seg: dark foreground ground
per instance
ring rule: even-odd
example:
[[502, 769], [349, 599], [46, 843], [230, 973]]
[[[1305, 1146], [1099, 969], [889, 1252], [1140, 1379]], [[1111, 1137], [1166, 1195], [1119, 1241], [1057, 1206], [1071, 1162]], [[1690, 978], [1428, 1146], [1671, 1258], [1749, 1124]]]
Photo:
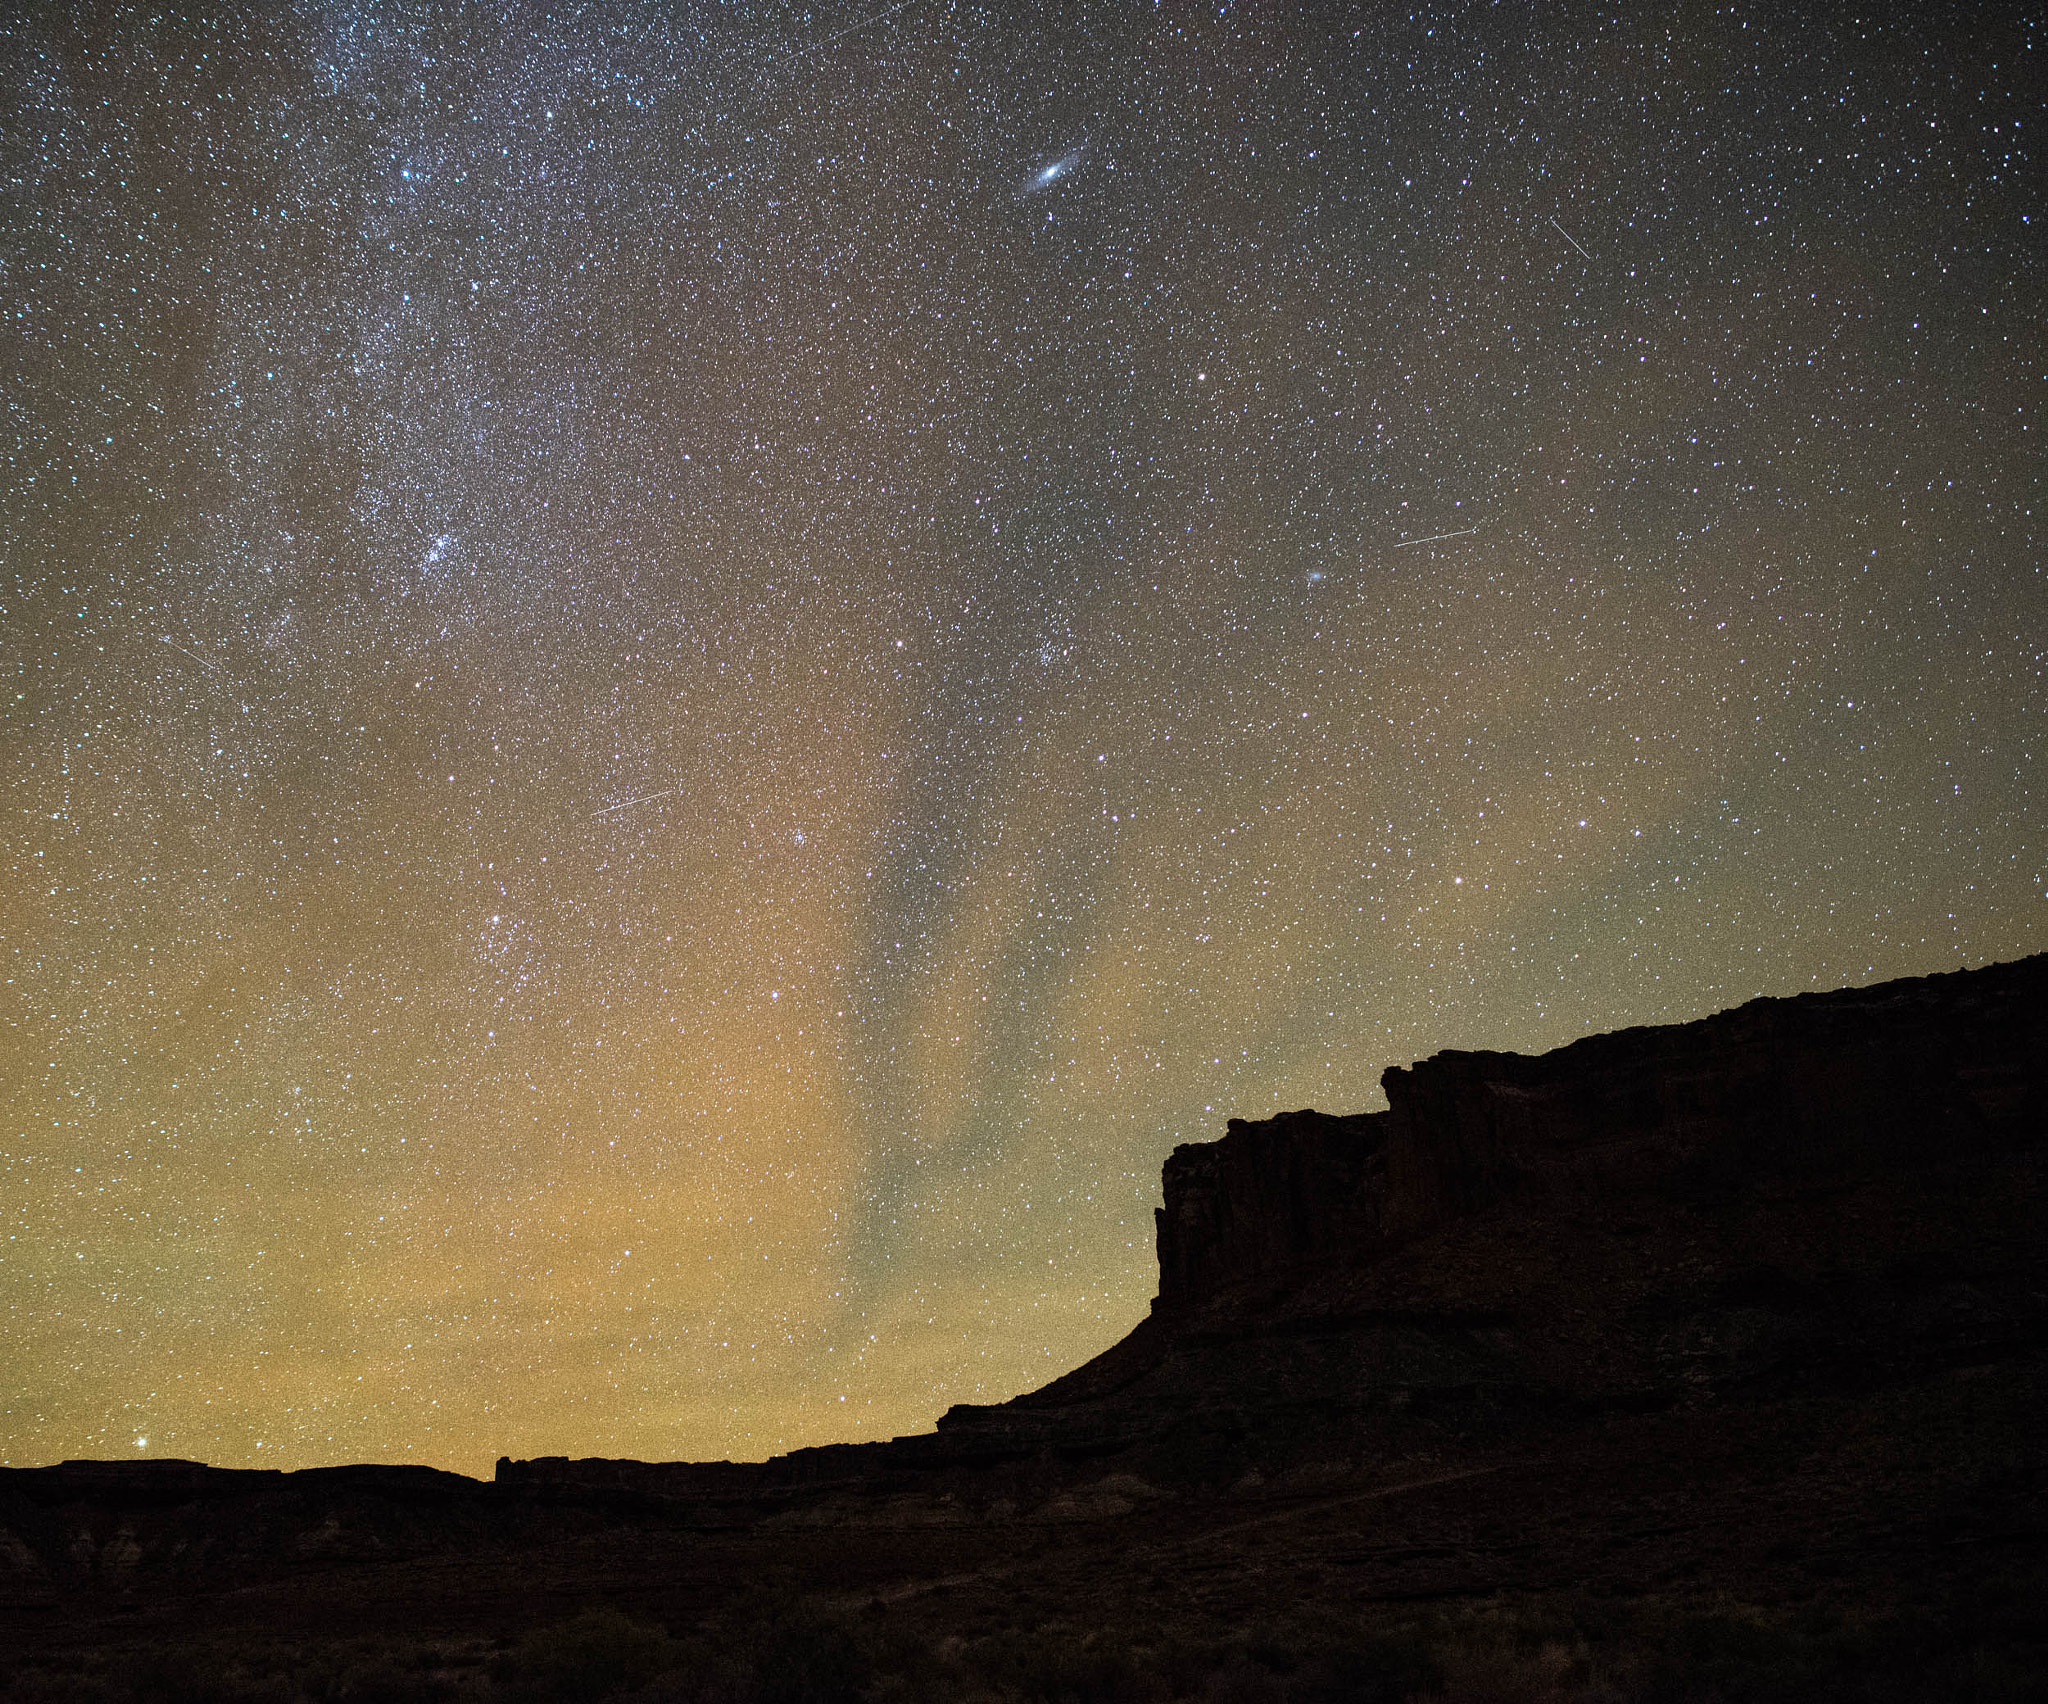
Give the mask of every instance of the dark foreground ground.
[[[1727, 1401], [1551, 1429], [1524, 1449], [1394, 1463], [1380, 1471], [1170, 1496], [1117, 1476], [1010, 1520], [710, 1529], [651, 1505], [514, 1502], [479, 1485], [463, 1549], [425, 1542], [410, 1556], [270, 1558], [248, 1577], [51, 1591], [18, 1580], [0, 1608], [0, 1695], [9, 1700], [361, 1700], [508, 1699], [787, 1700], [2023, 1699], [2048, 1698], [2048, 1487], [2042, 1443], [2048, 1375], [2027, 1362], [1951, 1369], [1920, 1383], [1828, 1397]], [[385, 1532], [375, 1551], [404, 1549], [403, 1523], [370, 1492], [324, 1498], [338, 1531]]]

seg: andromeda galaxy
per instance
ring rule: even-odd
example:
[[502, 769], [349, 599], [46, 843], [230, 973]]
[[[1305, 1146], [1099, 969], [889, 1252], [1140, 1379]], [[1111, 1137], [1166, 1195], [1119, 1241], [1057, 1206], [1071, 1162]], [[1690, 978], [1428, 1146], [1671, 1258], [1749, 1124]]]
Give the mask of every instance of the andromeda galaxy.
[[1055, 157], [1048, 160], [1032, 172], [1019, 188], [1019, 198], [1039, 194], [1057, 185], [1072, 175], [1079, 167], [1088, 152], [1088, 144], [1084, 142]]

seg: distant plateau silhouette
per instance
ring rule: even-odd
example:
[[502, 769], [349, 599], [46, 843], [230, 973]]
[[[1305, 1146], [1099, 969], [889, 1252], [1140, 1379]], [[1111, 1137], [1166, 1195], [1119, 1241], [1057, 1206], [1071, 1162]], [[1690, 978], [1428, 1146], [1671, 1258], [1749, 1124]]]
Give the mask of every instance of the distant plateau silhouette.
[[[1159, 1296], [1129, 1336], [1081, 1367], [1009, 1403], [951, 1408], [928, 1434], [794, 1451], [761, 1463], [500, 1459], [493, 1482], [397, 1465], [260, 1473], [153, 1459], [0, 1470], [0, 1637], [38, 1677], [85, 1674], [97, 1651], [186, 1652], [194, 1641], [369, 1639], [394, 1625], [441, 1653], [437, 1696], [609, 1696], [533, 1679], [532, 1629], [559, 1625], [644, 1651], [610, 1690], [654, 1697], [769, 1697], [778, 1636], [744, 1634], [796, 1613], [857, 1675], [843, 1696], [947, 1696], [875, 1689], [923, 1650], [993, 1697], [1186, 1696], [1147, 1640], [1173, 1638], [1251, 1673], [1257, 1625], [1281, 1626], [1265, 1697], [1410, 1696], [1400, 1690], [1304, 1691], [1342, 1629], [1436, 1628], [1386, 1661], [1423, 1692], [1454, 1697], [1472, 1629], [1559, 1626], [1570, 1649], [1628, 1648], [1646, 1675], [1676, 1647], [1669, 1616], [1741, 1615], [1795, 1669], [1820, 1626], [1864, 1628], [1840, 1659], [1927, 1689], [1974, 1662], [2039, 1676], [2022, 1609], [2048, 1582], [2048, 958], [1745, 1005], [1695, 1022], [1594, 1036], [1540, 1056], [1450, 1051], [1385, 1075], [1385, 1112], [1288, 1112], [1173, 1151], [1157, 1216]], [[1064, 1650], [1117, 1650], [1125, 1692], [1026, 1685], [989, 1653], [1026, 1634]], [[691, 1681], [727, 1649], [727, 1692]]]

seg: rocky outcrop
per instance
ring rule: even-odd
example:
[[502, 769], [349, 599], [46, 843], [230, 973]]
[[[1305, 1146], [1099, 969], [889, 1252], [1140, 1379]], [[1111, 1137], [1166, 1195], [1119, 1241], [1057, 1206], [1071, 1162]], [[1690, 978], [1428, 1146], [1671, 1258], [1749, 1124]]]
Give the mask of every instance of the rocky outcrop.
[[1450, 1051], [1382, 1076], [1388, 1112], [1339, 1118], [1303, 1110], [1255, 1123], [1233, 1119], [1220, 1142], [1177, 1147], [1163, 1170], [1164, 1205], [1156, 1211], [1161, 1284], [1155, 1310], [1180, 1308], [1320, 1262], [1370, 1263], [1388, 1250], [1516, 1193], [1548, 1189], [1627, 1191], [1654, 1183], [1761, 1183], [1774, 1178], [1851, 1180], [1950, 1167], [2017, 1145], [2039, 1144], [2048, 1130], [2048, 954], [2014, 963], [1851, 990], [1756, 1001], [1691, 1024], [1632, 1029], [1585, 1039], [1541, 1056]]
[[1388, 1111], [1340, 1118], [1307, 1111], [1230, 1125], [1221, 1141], [1178, 1148], [1166, 1164], [1158, 1227], [1161, 1285], [1150, 1316], [1124, 1341], [1048, 1386], [999, 1406], [954, 1408], [939, 1422], [942, 1441], [1054, 1457], [1066, 1449], [1169, 1483], [1503, 1443], [1614, 1411], [1651, 1412], [1730, 1394], [1825, 1393], [2048, 1351], [2048, 1230], [2043, 1230], [2042, 1163], [2048, 1156], [2048, 955], [2006, 965], [1833, 993], [1757, 1001], [1695, 1023], [1595, 1036], [1541, 1056], [1450, 1051], [1383, 1077]]
[[1221, 1141], [1178, 1146], [1163, 1167], [1164, 1205], [1155, 1212], [1160, 1275], [1155, 1310], [1204, 1296], [1221, 1288], [1323, 1259], [1349, 1257], [1378, 1244], [1385, 1191], [1386, 1114], [1335, 1116], [1304, 1109], [1255, 1123], [1232, 1118]]
[[1103, 1356], [1008, 1404], [955, 1406], [929, 1435], [796, 1453], [763, 1464], [501, 1463], [501, 1484], [659, 1496], [739, 1517], [749, 1502], [784, 1510], [806, 1499], [944, 1494], [960, 1505], [1031, 1507], [1068, 1481], [1117, 1469], [1163, 1484], [1224, 1482], [1313, 1460], [1366, 1461], [1511, 1437], [1611, 1409], [1655, 1410], [1733, 1390], [1895, 1376], [2048, 1347], [2048, 1246], [2039, 1209], [2039, 1171], [2048, 1132], [2048, 958], [1825, 994], [1758, 1000], [1698, 1022], [1591, 1037], [1541, 1056], [1451, 1051], [1385, 1074], [1386, 1112], [1340, 1116], [1305, 1110], [1230, 1124], [1220, 1141], [1179, 1146], [1165, 1164], [1157, 1223], [1160, 1287], [1149, 1317]]

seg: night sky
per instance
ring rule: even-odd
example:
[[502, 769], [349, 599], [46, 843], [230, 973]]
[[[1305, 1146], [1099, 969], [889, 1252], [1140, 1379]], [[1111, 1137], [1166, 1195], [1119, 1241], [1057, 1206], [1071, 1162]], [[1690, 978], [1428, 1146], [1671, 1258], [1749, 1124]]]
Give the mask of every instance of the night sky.
[[234, 1466], [405, 1459], [482, 1472], [499, 1453], [719, 1458], [924, 1429], [951, 1402], [1004, 1400], [1106, 1347], [1145, 1311], [1161, 1159], [1237, 1115], [1377, 1106], [1379, 1072], [1449, 1046], [1540, 1050], [1601, 1028], [1688, 1019], [1747, 999], [1978, 964], [2048, 947], [2043, 734], [2044, 29], [1991, 8], [1878, 23], [1816, 8], [1090, 6], [598, 4], [573, 7], [306, 6], [208, 18], [41, 5], [0, 34], [0, 310], [6, 427], [0, 550], [0, 1460], [176, 1454]]

